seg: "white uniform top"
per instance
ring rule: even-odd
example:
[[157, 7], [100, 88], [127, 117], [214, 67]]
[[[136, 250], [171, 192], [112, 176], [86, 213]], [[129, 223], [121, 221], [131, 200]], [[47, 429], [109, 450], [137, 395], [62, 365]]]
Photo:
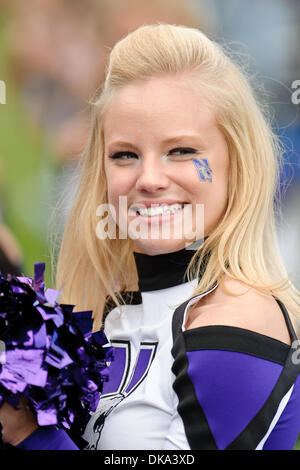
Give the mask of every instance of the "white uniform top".
[[[193, 292], [198, 280], [194, 280], [174, 287], [141, 293], [142, 299], [142, 304], [136, 305], [126, 305], [122, 307], [122, 315], [116, 307], [108, 315], [105, 322], [105, 334], [112, 344], [120, 353], [116, 367], [122, 364], [121, 368], [118, 372], [118, 382], [112, 390], [112, 384], [108, 383], [109, 395], [105, 386], [97, 409], [90, 421], [83, 436], [89, 443], [88, 449], [154, 449], [189, 448], [183, 428], [175, 437], [171, 429], [173, 416], [182, 421], [176, 412], [178, 400], [172, 386], [174, 379], [171, 369], [173, 361], [171, 350], [173, 345], [172, 332], [172, 319], [175, 308], [187, 299]], [[103, 429], [92, 430], [98, 417], [115, 405], [115, 409], [106, 416]], [[115, 367], [112, 361], [110, 375], [114, 375]], [[175, 427], [179, 430], [177, 422]]]

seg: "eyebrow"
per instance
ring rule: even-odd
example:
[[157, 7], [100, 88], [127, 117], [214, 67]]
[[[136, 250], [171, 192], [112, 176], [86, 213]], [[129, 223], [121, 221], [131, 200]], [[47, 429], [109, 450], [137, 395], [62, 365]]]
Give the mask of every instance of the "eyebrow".
[[[198, 145], [203, 145], [203, 141], [196, 135], [179, 135], [181, 136], [176, 136], [164, 139], [162, 142], [164, 144], [180, 143], [181, 141], [186, 139], [191, 140], [197, 141]], [[121, 140], [117, 140], [110, 143], [109, 142], [109, 147], [114, 146], [120, 145], [121, 146], [126, 146], [135, 147], [135, 145], [129, 142]]]
[[180, 136], [171, 137], [163, 140], [163, 143], [177, 143], [181, 141], [186, 139], [191, 140], [198, 141], [201, 145], [202, 141], [199, 136], [195, 135], [178, 135]]

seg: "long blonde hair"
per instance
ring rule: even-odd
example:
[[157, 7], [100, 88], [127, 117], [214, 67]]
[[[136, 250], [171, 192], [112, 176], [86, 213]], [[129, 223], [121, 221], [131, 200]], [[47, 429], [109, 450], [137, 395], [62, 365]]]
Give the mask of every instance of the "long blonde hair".
[[206, 291], [217, 281], [221, 282], [225, 274], [261, 291], [275, 296], [284, 303], [289, 311], [300, 318], [300, 295], [289, 280], [280, 256], [275, 227], [274, 201], [279, 179], [279, 167], [282, 156], [280, 143], [273, 133], [245, 75], [220, 46], [198, 30], [189, 27], [164, 24], [141, 26], [118, 42], [111, 51], [105, 82], [99, 96], [92, 104], [92, 123], [89, 141], [82, 160], [82, 171], [77, 194], [63, 235], [57, 268], [57, 288], [62, 290], [60, 302], [76, 304], [76, 309], [93, 309], [95, 329], [101, 327], [102, 316], [106, 297], [110, 296], [120, 305], [120, 291], [137, 289], [137, 275], [133, 255], [133, 247], [131, 239], [98, 239], [96, 233], [97, 218], [96, 211], [98, 206], [107, 202], [107, 189], [104, 169], [102, 117], [114, 91], [135, 80], [146, 79], [158, 74], [193, 73], [213, 105], [219, 127], [226, 138], [230, 157], [228, 207], [222, 219], [192, 259], [188, 271], [189, 279], [197, 276], [202, 258], [210, 251], [209, 263], [194, 294]]

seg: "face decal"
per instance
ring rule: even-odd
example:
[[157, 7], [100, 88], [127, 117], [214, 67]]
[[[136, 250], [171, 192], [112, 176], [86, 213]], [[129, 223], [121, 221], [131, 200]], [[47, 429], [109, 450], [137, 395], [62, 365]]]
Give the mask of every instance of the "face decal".
[[197, 171], [199, 178], [202, 181], [207, 181], [212, 182], [212, 171], [209, 165], [208, 160], [203, 158], [204, 159], [192, 159], [193, 162]]

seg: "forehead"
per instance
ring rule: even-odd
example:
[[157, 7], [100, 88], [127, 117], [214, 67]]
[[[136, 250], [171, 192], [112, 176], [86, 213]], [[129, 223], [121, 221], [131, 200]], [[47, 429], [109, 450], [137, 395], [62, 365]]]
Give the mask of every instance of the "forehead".
[[152, 131], [156, 129], [161, 132], [168, 130], [181, 133], [184, 129], [197, 131], [216, 125], [215, 114], [209, 100], [199, 82], [190, 74], [181, 75], [177, 74], [154, 77], [149, 79], [132, 82], [114, 92], [105, 111], [103, 123], [104, 134], [112, 136], [121, 132], [137, 133], [139, 129], [144, 132], [151, 127]]

